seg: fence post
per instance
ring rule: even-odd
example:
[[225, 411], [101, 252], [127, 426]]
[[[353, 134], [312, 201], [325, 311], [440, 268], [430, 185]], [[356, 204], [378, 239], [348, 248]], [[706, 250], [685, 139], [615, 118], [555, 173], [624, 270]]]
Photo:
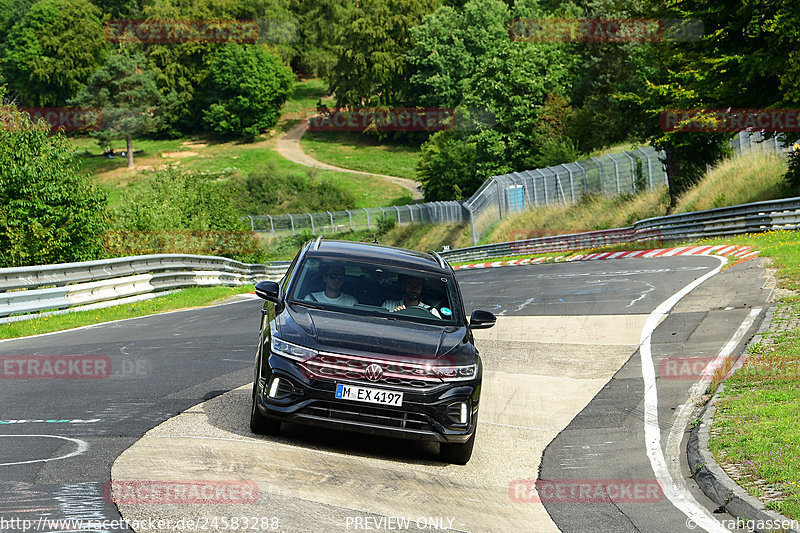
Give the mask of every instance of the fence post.
[[315, 235], [315, 229], [314, 225], [313, 216], [311, 213], [307, 213], [311, 220], [311, 223], [312, 235]]
[[573, 179], [571, 170], [564, 164], [559, 165], [562, 166], [568, 172], [570, 187], [572, 203], [574, 204], [575, 202]]
[[401, 223], [401, 218], [400, 211], [398, 206], [394, 206], [397, 212], [397, 224], [400, 225]]
[[544, 192], [544, 202], [546, 206], [549, 205], [549, 201], [548, 194], [547, 190], [546, 177], [543, 172], [539, 169], [535, 169], [536, 172], [538, 172], [542, 179], [542, 183]]
[[586, 168], [582, 165], [580, 161], [576, 161], [575, 163], [582, 171], [583, 175], [584, 195], [588, 194], [588, 186]]
[[273, 235], [273, 237], [275, 233], [273, 219], [271, 215], [267, 215], [270, 221], [271, 231], [271, 232]]
[[649, 189], [652, 190], [653, 188], [652, 167], [651, 156], [640, 147], [635, 148], [642, 153], [647, 159], [648, 165]]
[[621, 152], [628, 157], [631, 161], [632, 179], [632, 186], [634, 194], [637, 192], [636, 183], [636, 182], [635, 159], [626, 151]]
[[248, 217], [250, 221], [251, 227], [251, 231], [256, 231], [254, 230], [254, 226], [253, 217], [249, 215], [248, 215]]
[[409, 212], [410, 221], [413, 225], [414, 221], [414, 217], [413, 214], [412, 205], [408, 205], [405, 207], [407, 207]]
[[599, 174], [600, 178], [600, 191], [601, 197], [605, 195], [604, 187], [604, 183], [603, 170], [602, 165], [597, 158], [593, 157], [589, 158], [598, 165]]
[[292, 233], [294, 237], [295, 234], [295, 227], [292, 215], [291, 214], [287, 215], [289, 216], [292, 229]]
[[502, 197], [500, 185], [498, 181], [493, 177], [492, 179], [496, 185], [497, 193], [498, 210], [499, 214], [499, 218], [502, 222], [503, 215], [502, 217]]
[[349, 209], [346, 209], [346, 211], [349, 217], [350, 230], [353, 231], [352, 214]]
[[469, 214], [469, 219], [472, 238], [472, 242], [473, 246], [477, 245], [477, 237], [475, 229], [473, 209], [469, 205], [465, 203], [464, 206], [467, 210]]
[[362, 208], [365, 210], [367, 218], [368, 230], [372, 229], [371, 228], [370, 221], [369, 212], [367, 208]]
[[610, 153], [608, 156], [612, 161], [614, 163], [617, 189], [617, 195], [621, 195], [620, 179], [619, 170], [619, 166], [617, 162]]
[[335, 233], [335, 231], [333, 217], [332, 213], [329, 211], [326, 212], [329, 214], [331, 226], [331, 233]]

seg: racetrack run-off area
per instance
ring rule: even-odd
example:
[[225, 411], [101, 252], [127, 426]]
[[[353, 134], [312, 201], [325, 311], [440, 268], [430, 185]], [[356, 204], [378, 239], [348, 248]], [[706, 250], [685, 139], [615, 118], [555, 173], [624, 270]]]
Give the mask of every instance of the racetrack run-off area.
[[[213, 517], [262, 517], [279, 531], [345, 531], [368, 524], [409, 521], [408, 530], [432, 530], [432, 525], [454, 531], [680, 531], [687, 528], [684, 500], [698, 513], [709, 515], [714, 506], [693, 485], [680, 447], [684, 428], [675, 431], [676, 412], [687, 402], [695, 379], [677, 379], [663, 373], [671, 358], [715, 358], [727, 345], [734, 354], [758, 323], [770, 293], [757, 259], [720, 271], [721, 257], [676, 256], [519, 265], [514, 268], [468, 269], [457, 272], [468, 313], [478, 307], [498, 314], [497, 327], [475, 332], [485, 369], [475, 453], [466, 467], [440, 463], [435, 445], [287, 425], [278, 437], [253, 436], [247, 428], [250, 388], [261, 301], [246, 294], [224, 305], [119, 321], [70, 331], [0, 342], [0, 357], [91, 357], [109, 361], [111, 371], [77, 379], [2, 379], [0, 433], [3, 441], [0, 517], [123, 518], [137, 525], [136, 531], [186, 531], [185, 520]], [[188, 503], [111, 502], [108, 481], [174, 485], [175, 483], [235, 485], [250, 491], [244, 500]], [[665, 487], [652, 501], [568, 501], [548, 499], [532, 489], [538, 479], [552, 488], [586, 482], [625, 489], [633, 482]], [[653, 470], [652, 456], [656, 451], [644, 428], [656, 423], [660, 448], [673, 488]], [[658, 403], [646, 400], [643, 348], [647, 343]], [[708, 278], [668, 310], [664, 303], [704, 277]]]

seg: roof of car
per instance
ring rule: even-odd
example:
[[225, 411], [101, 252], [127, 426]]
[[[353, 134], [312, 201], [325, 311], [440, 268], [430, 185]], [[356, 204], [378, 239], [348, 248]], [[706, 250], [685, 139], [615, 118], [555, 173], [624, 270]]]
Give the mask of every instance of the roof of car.
[[449, 270], [442, 267], [433, 255], [412, 250], [371, 243], [366, 243], [350, 241], [320, 240], [318, 246], [312, 245], [306, 254], [310, 257], [326, 257], [340, 259], [349, 259], [384, 264], [391, 264], [407, 268], [441, 272]]

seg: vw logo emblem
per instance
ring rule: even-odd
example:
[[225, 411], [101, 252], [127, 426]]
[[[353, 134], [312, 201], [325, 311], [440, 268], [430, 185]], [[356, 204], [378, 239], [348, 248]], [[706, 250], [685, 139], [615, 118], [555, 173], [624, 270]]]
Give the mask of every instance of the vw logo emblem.
[[382, 367], [377, 364], [370, 364], [365, 370], [365, 377], [369, 380], [374, 382], [380, 380], [383, 375], [383, 371]]

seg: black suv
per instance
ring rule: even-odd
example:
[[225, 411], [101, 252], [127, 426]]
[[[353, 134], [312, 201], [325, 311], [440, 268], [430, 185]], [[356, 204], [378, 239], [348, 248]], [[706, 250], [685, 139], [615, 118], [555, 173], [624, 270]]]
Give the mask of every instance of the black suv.
[[343, 241], [319, 240], [307, 243], [295, 258], [281, 282], [262, 281], [256, 285], [256, 294], [265, 300], [258, 350], [256, 355], [250, 427], [254, 433], [277, 434], [282, 421], [396, 437], [440, 442], [440, 456], [446, 461], [463, 465], [471, 458], [478, 412], [483, 366], [473, 342], [472, 329], [491, 327], [496, 322], [494, 314], [476, 309], [467, 323], [461, 297], [453, 269], [436, 253], [429, 254], [378, 245]]

